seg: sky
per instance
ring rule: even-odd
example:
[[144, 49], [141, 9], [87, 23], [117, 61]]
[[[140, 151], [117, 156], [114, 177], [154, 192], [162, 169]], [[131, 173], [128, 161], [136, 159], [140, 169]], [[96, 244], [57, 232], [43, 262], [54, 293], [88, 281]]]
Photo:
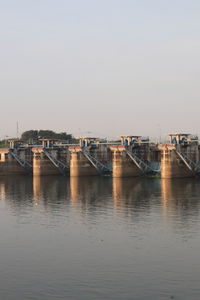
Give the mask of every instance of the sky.
[[32, 129], [51, 129], [55, 131], [72, 133], [76, 136], [92, 135], [111, 138], [123, 135], [140, 135], [160, 138], [171, 132], [179, 132], [200, 134], [200, 1], [192, 0], [67, 0], [0, 0], [0, 106], [1, 110], [0, 127], [0, 138], [16, 136], [16, 124], [19, 123], [19, 132]]

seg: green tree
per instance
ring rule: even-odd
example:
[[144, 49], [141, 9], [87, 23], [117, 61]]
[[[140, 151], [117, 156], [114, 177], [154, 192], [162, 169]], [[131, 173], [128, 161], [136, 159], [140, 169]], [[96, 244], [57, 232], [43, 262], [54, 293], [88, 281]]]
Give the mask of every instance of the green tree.
[[75, 142], [75, 138], [70, 134], [68, 134], [65, 132], [57, 133], [51, 130], [28, 130], [30, 131], [26, 131], [21, 135], [21, 139], [25, 142], [33, 143], [36, 142], [38, 143], [38, 140], [42, 138], [52, 139], [65, 141], [71, 143]]
[[38, 131], [36, 130], [31, 130], [27, 131], [26, 130], [23, 134], [22, 132], [21, 138], [22, 140], [28, 142], [30, 140], [37, 140], [38, 138]]

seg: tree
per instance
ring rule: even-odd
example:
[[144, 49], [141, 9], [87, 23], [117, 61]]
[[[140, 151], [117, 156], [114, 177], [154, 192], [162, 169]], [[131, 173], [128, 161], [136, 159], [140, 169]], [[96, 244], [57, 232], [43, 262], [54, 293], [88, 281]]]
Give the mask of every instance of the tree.
[[67, 134], [66, 132], [57, 133], [51, 130], [31, 130], [27, 131], [26, 130], [23, 134], [22, 132], [21, 139], [25, 142], [38, 142], [39, 139], [42, 138], [52, 139], [65, 141], [70, 143], [74, 142], [75, 139], [74, 138], [71, 134]]
[[38, 138], [38, 130], [30, 130], [28, 131], [24, 131], [26, 132], [22, 133], [21, 138], [22, 140], [28, 142], [30, 140], [37, 140]]

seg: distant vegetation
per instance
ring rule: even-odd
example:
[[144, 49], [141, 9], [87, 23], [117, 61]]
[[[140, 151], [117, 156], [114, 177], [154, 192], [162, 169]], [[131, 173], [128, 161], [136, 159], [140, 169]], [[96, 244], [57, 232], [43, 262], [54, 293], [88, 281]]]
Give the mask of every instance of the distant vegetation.
[[4, 140], [0, 140], [0, 148], [3, 148], [6, 147], [4, 148], [9, 147], [9, 144], [7, 140], [5, 138]]
[[30, 131], [26, 131], [21, 135], [21, 139], [23, 142], [32, 143], [37, 142], [39, 139], [44, 138], [51, 139], [60, 140], [64, 141], [68, 143], [72, 143], [75, 142], [75, 139], [71, 134], [67, 134], [66, 132], [57, 133], [51, 130], [28, 130]]
[[[78, 143], [78, 140], [75, 139], [72, 134], [69, 134], [65, 132], [57, 133], [51, 130], [29, 130], [24, 132], [23, 132], [20, 139], [16, 139], [19, 141], [19, 144], [24, 144], [22, 143], [31, 144], [37, 144], [37, 145], [41, 144], [40, 138], [41, 139], [43, 138], [48, 139], [57, 140], [62, 142], [65, 143], [73, 144], [74, 143]], [[12, 138], [7, 137], [7, 138], [0, 140], [0, 148], [9, 147], [9, 140]]]

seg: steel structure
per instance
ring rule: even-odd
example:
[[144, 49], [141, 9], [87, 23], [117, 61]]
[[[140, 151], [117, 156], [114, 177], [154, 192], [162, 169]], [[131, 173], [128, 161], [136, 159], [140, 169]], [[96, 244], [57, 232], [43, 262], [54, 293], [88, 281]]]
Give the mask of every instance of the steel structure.
[[27, 161], [21, 158], [20, 157], [20, 156], [15, 153], [11, 150], [10, 149], [10, 153], [13, 158], [25, 169], [29, 172], [32, 171], [32, 165]]
[[125, 149], [125, 151], [127, 154], [135, 164], [141, 171], [141, 172], [145, 174], [150, 173], [156, 173], [160, 172], [160, 170], [156, 170], [152, 169], [149, 165], [142, 160], [136, 155], [127, 149]]
[[184, 153], [177, 150], [175, 150], [176, 153], [179, 157], [184, 163], [187, 167], [187, 168], [193, 172], [197, 172], [199, 170], [199, 166], [185, 154]]
[[91, 155], [86, 149], [82, 149], [82, 152], [83, 154], [90, 162], [95, 168], [99, 174], [111, 174], [112, 172], [112, 170], [108, 167], [103, 164], [98, 160]]
[[54, 165], [60, 172], [62, 174], [65, 176], [68, 171], [69, 173], [69, 166], [66, 164], [65, 164], [59, 160], [48, 151], [47, 150], [43, 150], [44, 153]]

